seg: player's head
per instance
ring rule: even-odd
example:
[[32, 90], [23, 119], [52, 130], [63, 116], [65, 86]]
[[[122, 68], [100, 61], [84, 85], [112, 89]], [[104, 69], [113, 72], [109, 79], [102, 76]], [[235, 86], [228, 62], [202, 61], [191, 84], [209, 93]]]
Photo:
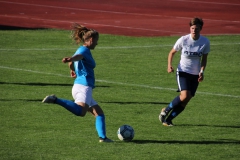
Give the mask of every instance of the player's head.
[[76, 44], [78, 44], [82, 42], [84, 44], [91, 49], [94, 49], [97, 44], [99, 36], [99, 34], [96, 30], [92, 29], [89, 29], [84, 26], [80, 25], [76, 23], [75, 22], [72, 26], [72, 35], [71, 35], [73, 39], [74, 41], [75, 39]]
[[202, 19], [203, 18], [195, 17], [192, 19], [191, 19], [189, 23], [190, 27], [194, 25], [198, 25], [200, 28], [201, 30], [202, 28], [204, 23]]
[[191, 19], [189, 23], [190, 27], [190, 32], [193, 38], [195, 39], [196, 38], [197, 40], [200, 34], [201, 29], [202, 31], [203, 24], [204, 24], [202, 19], [197, 17], [196, 17], [192, 19]]

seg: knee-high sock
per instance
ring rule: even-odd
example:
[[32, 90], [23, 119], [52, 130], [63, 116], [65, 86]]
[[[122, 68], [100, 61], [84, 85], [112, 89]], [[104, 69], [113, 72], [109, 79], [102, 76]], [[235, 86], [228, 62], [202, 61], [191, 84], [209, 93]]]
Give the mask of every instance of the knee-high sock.
[[177, 105], [179, 106], [175, 107], [169, 115], [167, 119], [166, 120], [166, 121], [170, 121], [177, 117], [177, 116], [186, 108], [180, 105]]
[[96, 124], [95, 122], [97, 132], [99, 137], [104, 138], [106, 138], [106, 131], [105, 118], [104, 114], [99, 114], [101, 115], [96, 116]]
[[179, 96], [178, 96], [174, 98], [172, 102], [167, 106], [169, 107], [166, 107], [165, 112], [169, 113], [169, 112], [177, 106], [180, 105], [181, 101]]
[[73, 102], [69, 100], [61, 99], [57, 98], [55, 102], [56, 104], [60, 105], [77, 116], [80, 116], [82, 112], [82, 107]]

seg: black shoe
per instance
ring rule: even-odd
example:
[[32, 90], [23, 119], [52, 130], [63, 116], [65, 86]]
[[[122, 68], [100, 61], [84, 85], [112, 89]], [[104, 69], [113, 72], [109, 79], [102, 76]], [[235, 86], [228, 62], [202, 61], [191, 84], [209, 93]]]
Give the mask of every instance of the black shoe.
[[107, 138], [101, 138], [100, 136], [99, 141], [100, 142], [112, 142], [114, 141], [110, 139], [106, 137]]
[[55, 95], [48, 95], [50, 96], [46, 96], [42, 101], [42, 103], [55, 103], [55, 102], [57, 98]]

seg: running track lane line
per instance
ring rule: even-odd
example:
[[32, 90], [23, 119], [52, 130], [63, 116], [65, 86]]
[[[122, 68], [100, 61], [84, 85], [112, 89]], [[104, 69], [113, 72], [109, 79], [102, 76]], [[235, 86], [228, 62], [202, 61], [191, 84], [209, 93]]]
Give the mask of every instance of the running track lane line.
[[[188, 19], [191, 17], [179, 17], [173, 16], [159, 15], [149, 14], [133, 13], [119, 12], [113, 11], [97, 10], [91, 9], [75, 8], [68, 7], [54, 6], [46, 5], [34, 4], [24, 3], [12, 2], [4, 1], [0, 1], [0, 3], [8, 3], [22, 5], [27, 5], [39, 7], [53, 8], [60, 9], [77, 10], [85, 11], [98, 12], [102, 13], [119, 14], [131, 15], [138, 16], [144, 16], [161, 17], [165, 17], [181, 19]], [[223, 20], [207, 19], [203, 19], [205, 20], [214, 21], [225, 22], [240, 23], [240, 21], [233, 21]], [[240, 5], [240, 4], [221, 3], [208, 2], [204, 2], [207, 3], [217, 4], [228, 5]], [[200, 1], [196, 1], [194, 2], [198, 2]], [[174, 0], [176, 1], [178, 0]], [[188, 2], [190, 2], [189, 0]]]
[[[176, 91], [176, 89], [171, 88], [157, 87], [145, 85], [136, 84], [124, 83], [120, 82], [116, 82], [105, 80], [97, 80], [95, 81], [100, 82], [114, 84], [129, 86], [132, 86], [146, 88], [162, 90], [165, 90]], [[69, 77], [71, 76], [66, 76], [66, 75], [50, 73], [38, 71], [23, 69], [19, 68], [15, 68], [3, 66], [0, 66], [0, 68], [4, 69], [20, 71], [29, 72], [40, 74], [50, 75], [64, 77]], [[225, 97], [236, 98], [240, 98], [240, 96], [224, 94], [211, 93], [207, 92], [198, 92], [197, 90], [197, 93], [202, 94], [216, 96]]]
[[[113, 25], [101, 24], [91, 23], [81, 22], [82, 24], [87, 25], [100, 26], [116, 28], [135, 30], [151, 31], [156, 32], [164, 32], [176, 34], [184, 34], [184, 32], [169, 31], [165, 30], [152, 29], [140, 28], [131, 27], [117, 26]], [[27, 17], [25, 16], [14, 16], [4, 15], [0, 15], [2, 17], [14, 18], [21, 19], [28, 19], [40, 21], [56, 22], [61, 23], [70, 23], [70, 24], [74, 23], [73, 21], [61, 20], [46, 19], [40, 18], [32, 18], [28, 16]]]

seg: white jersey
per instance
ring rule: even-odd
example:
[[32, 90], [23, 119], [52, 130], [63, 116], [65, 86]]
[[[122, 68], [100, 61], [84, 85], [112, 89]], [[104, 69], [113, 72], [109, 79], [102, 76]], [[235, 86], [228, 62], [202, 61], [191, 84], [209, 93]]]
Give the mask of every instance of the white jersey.
[[208, 39], [207, 38], [200, 35], [199, 39], [198, 40], [194, 40], [191, 36], [191, 34], [187, 34], [189, 35], [182, 36], [182, 37], [178, 39], [173, 48], [177, 51], [181, 51], [181, 57], [179, 65], [177, 70], [180, 71], [195, 75], [198, 75], [201, 67], [201, 56], [204, 54], [208, 54], [210, 51], [210, 43]]

